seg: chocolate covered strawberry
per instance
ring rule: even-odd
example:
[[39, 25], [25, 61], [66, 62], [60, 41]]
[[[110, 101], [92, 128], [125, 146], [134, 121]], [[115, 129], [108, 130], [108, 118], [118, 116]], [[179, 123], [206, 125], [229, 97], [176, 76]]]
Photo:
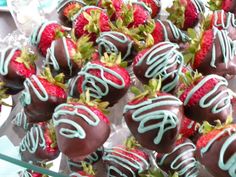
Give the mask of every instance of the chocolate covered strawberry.
[[148, 83], [150, 79], [157, 78], [161, 77], [162, 81], [162, 86], [161, 91], [166, 92], [172, 92], [176, 87], [178, 83], [179, 79], [179, 75], [182, 71], [182, 69], [184, 61], [183, 55], [178, 51], [179, 47], [178, 45], [173, 43], [167, 42], [162, 42], [155, 45], [149, 49], [145, 49], [137, 54], [134, 60], [133, 65], [133, 70], [135, 75], [142, 83], [146, 84]]
[[175, 142], [175, 147], [171, 152], [164, 154], [157, 153], [156, 160], [158, 166], [164, 171], [168, 174], [173, 174], [177, 172], [179, 177], [197, 177], [199, 172], [198, 167], [198, 163], [195, 158], [195, 154], [196, 148], [192, 141], [186, 138], [181, 138]]
[[1, 80], [4, 84], [3, 88], [7, 89], [6, 90], [5, 93], [8, 94], [16, 94], [22, 90], [24, 89], [23, 83], [25, 79], [36, 73], [36, 68], [35, 64], [36, 56], [32, 52], [27, 49], [22, 49], [11, 47], [7, 47], [7, 48], [2, 50], [0, 53], [1, 58], [0, 59], [0, 78]]
[[218, 28], [220, 30], [227, 30], [229, 32], [228, 36], [233, 40], [235, 40], [236, 39], [235, 35], [236, 33], [236, 29], [235, 16], [234, 14], [229, 12], [225, 12], [224, 10], [217, 10], [219, 11], [214, 11], [213, 14], [208, 15], [204, 21], [204, 25], [205, 29], [206, 30], [210, 29], [214, 27]]
[[152, 32], [151, 35], [152, 35], [154, 40], [154, 44], [160, 43], [161, 42], [168, 41], [180, 44], [184, 44], [188, 42], [190, 39], [187, 34], [186, 34], [178, 28], [169, 20], [161, 20], [157, 19], [155, 23], [155, 28]]
[[21, 111], [17, 113], [12, 121], [12, 124], [15, 125], [17, 131], [17, 128], [22, 128], [26, 131], [31, 129], [30, 128], [34, 125], [31, 123], [29, 123], [28, 119], [25, 113], [24, 114], [24, 109], [21, 110]]
[[80, 94], [84, 92], [89, 88], [91, 95], [92, 98], [99, 99], [103, 101], [108, 101], [110, 106], [114, 105], [117, 101], [125, 95], [130, 85], [130, 78], [129, 74], [126, 69], [120, 66], [121, 62], [121, 57], [119, 54], [118, 56], [113, 53], [109, 56], [106, 52], [103, 57], [101, 57], [100, 61], [96, 60], [97, 61], [92, 61], [86, 64], [78, 74], [78, 76], [72, 79], [70, 83], [69, 92], [72, 97], [78, 98]]
[[212, 11], [219, 10], [223, 10], [227, 12], [230, 12], [236, 14], [236, 1], [234, 0], [210, 0], [208, 1], [209, 7]]
[[[142, 92], [134, 88], [131, 89], [137, 96], [125, 106], [123, 114], [128, 127], [133, 135], [142, 146], [148, 149], [156, 151], [162, 153], [166, 153], [170, 151], [174, 148], [174, 144], [177, 139], [180, 128], [181, 123], [183, 116], [183, 109], [182, 102], [176, 97], [166, 93], [159, 92], [160, 86], [160, 79], [159, 81], [152, 79], [150, 82], [149, 86], [145, 86], [146, 90], [142, 93]], [[168, 139], [168, 141], [165, 140]]]
[[53, 41], [52, 45], [48, 51], [46, 59], [45, 64], [47, 67], [49, 65], [54, 76], [55, 75], [56, 75], [63, 72], [65, 74], [65, 78], [66, 80], [76, 75], [81, 69], [84, 64], [92, 58], [92, 55], [94, 51], [93, 44], [92, 42], [89, 42], [89, 37], [87, 36], [83, 36], [77, 41], [75, 41], [70, 38], [63, 37], [57, 40]]
[[133, 137], [131, 137], [126, 141], [125, 145], [115, 146], [110, 148], [105, 149], [105, 155], [103, 156], [103, 160], [106, 165], [107, 169], [107, 176], [110, 177], [117, 176], [138, 177], [140, 173], [141, 173], [146, 170], [149, 169], [149, 157], [147, 153], [138, 146], [140, 146]]
[[218, 120], [223, 123], [225, 122], [228, 117], [232, 115], [232, 108], [231, 101], [232, 95], [228, 87], [228, 83], [226, 79], [217, 75], [213, 75], [203, 76], [197, 73], [191, 74], [193, 73], [187, 72], [182, 80], [183, 84], [179, 87], [179, 96], [180, 100], [184, 102], [184, 112], [186, 116], [190, 119], [200, 123], [207, 121], [212, 124], [216, 124]]
[[65, 90], [64, 79], [64, 75], [60, 74], [54, 77], [52, 76], [49, 68], [45, 68], [41, 75], [37, 76], [36, 75], [32, 75], [31, 77], [26, 79], [24, 83], [25, 89], [22, 94], [21, 98], [21, 102], [24, 107], [24, 111], [30, 123], [31, 122], [40, 122], [48, 120], [50, 120], [52, 117], [53, 112], [56, 106], [66, 101], [67, 95]]
[[37, 47], [37, 48], [44, 57], [45, 57], [47, 53], [47, 49], [51, 46], [51, 43], [55, 40], [64, 36], [64, 30], [61, 25], [56, 22], [50, 21], [46, 22], [45, 22], [40, 25], [39, 26], [39, 27], [35, 29], [31, 36], [31, 43]]
[[86, 6], [82, 8], [78, 14], [74, 17], [75, 19], [73, 23], [74, 33], [77, 38], [78, 38], [84, 35], [89, 35], [91, 41], [95, 41], [97, 36], [102, 32], [109, 31], [110, 31], [110, 21], [108, 16], [104, 10], [98, 7], [94, 6]]
[[92, 165], [96, 164], [102, 157], [104, 152], [104, 148], [102, 147], [99, 148], [94, 152], [90, 154], [83, 159], [79, 161], [68, 160], [68, 162], [67, 163], [70, 170], [75, 172], [78, 171], [82, 170], [83, 168], [82, 162], [83, 163], [84, 163]]
[[54, 127], [52, 125], [45, 123], [38, 123], [33, 126], [26, 134], [21, 141], [19, 150], [21, 155], [22, 160], [29, 162], [29, 161], [36, 162], [47, 161], [54, 160], [59, 154], [60, 153], [58, 149], [57, 144]]
[[185, 54], [185, 60], [187, 63], [190, 62], [192, 66], [192, 68], [197, 70], [204, 75], [215, 74], [226, 77], [228, 75], [232, 76], [236, 75], [236, 61], [235, 48], [232, 40], [228, 35], [227, 31], [221, 30], [216, 29], [218, 28], [215, 28], [204, 31], [203, 30], [199, 36], [193, 29], [189, 29], [189, 35], [192, 39], [188, 50]]
[[60, 151], [73, 161], [80, 161], [90, 154], [96, 151], [100, 147], [102, 146], [109, 136], [110, 132], [110, 123], [108, 119], [102, 111], [107, 105], [107, 103], [99, 103], [91, 100], [87, 90], [86, 96], [82, 95], [79, 102], [74, 102], [74, 101], [67, 103], [62, 104], [57, 107], [53, 115], [53, 120], [56, 131], [57, 141]]
[[216, 127], [209, 126], [209, 124], [203, 128], [206, 131], [203, 131], [204, 133], [199, 139], [196, 144], [197, 148], [197, 155], [196, 153], [197, 158], [201, 164], [205, 166], [205, 167], [213, 176], [217, 176], [232, 177], [236, 176], [235, 167], [236, 161], [235, 161], [236, 133], [236, 126], [235, 124], [231, 125], [220, 125]]
[[86, 5], [82, 0], [62, 0], [58, 2], [57, 9], [57, 13], [59, 14], [59, 18], [62, 24], [67, 26], [70, 27], [72, 26], [72, 22], [74, 15], [76, 15], [80, 10], [80, 9]]
[[131, 38], [124, 34], [120, 32], [112, 31], [108, 32], [105, 32], [101, 33], [99, 37], [96, 40], [97, 45], [98, 43], [98, 51], [100, 56], [102, 56], [105, 52], [109, 54], [114, 53], [118, 55], [120, 52], [121, 54], [122, 60], [128, 61], [130, 64], [132, 61], [132, 60], [136, 54], [136, 51], [134, 47], [134, 42]]
[[174, 0], [173, 5], [169, 8], [167, 8], [167, 12], [169, 12], [169, 14], [168, 19], [172, 21], [175, 25], [181, 29], [186, 30], [189, 28], [191, 28], [195, 27], [198, 23], [200, 19], [201, 15], [204, 11], [204, 6], [201, 0]]
[[70, 176], [71, 177], [95, 177], [95, 173], [92, 165], [90, 164], [88, 164], [84, 162], [82, 162], [82, 170], [75, 172], [71, 173]]
[[[26, 171], [19, 172], [19, 177], [49, 177], [48, 175], [44, 174], [42, 174], [38, 172], [31, 170], [27, 169], [29, 170], [24, 170]], [[35, 163], [34, 165], [40, 166], [41, 167], [45, 169], [48, 169], [52, 167], [53, 165], [53, 163], [46, 164], [44, 163]]]
[[109, 16], [112, 21], [116, 20], [118, 16], [122, 13], [122, 7], [124, 3], [123, 0], [98, 0], [98, 1], [97, 5], [102, 8], [106, 9]]
[[151, 16], [153, 18], [157, 17], [157, 16], [159, 13], [161, 9], [161, 4], [160, 0], [139, 0], [140, 2], [144, 2], [147, 6], [151, 8], [152, 11]]

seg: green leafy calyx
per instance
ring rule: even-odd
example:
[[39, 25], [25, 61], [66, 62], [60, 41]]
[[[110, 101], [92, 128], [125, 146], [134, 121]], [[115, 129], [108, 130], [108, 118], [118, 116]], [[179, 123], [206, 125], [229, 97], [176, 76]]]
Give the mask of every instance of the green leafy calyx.
[[31, 52], [30, 53], [27, 49], [23, 49], [21, 52], [21, 53], [20, 57], [16, 58], [16, 61], [19, 63], [25, 64], [24, 65], [27, 69], [31, 69], [31, 67], [35, 64], [33, 63], [37, 60], [37, 56]]
[[125, 141], [125, 145], [126, 149], [130, 151], [131, 150], [135, 149], [139, 147], [141, 147], [141, 146], [136, 139], [132, 136], [126, 139], [128, 140]]
[[222, 4], [223, 0], [211, 0], [208, 2], [209, 8], [209, 9], [213, 11], [220, 10], [222, 9]]
[[114, 53], [109, 54], [107, 53], [103, 53], [105, 54], [101, 57], [100, 61], [106, 65], [107, 66], [111, 67], [117, 65], [123, 67], [127, 67], [128, 63], [126, 61], [122, 61], [121, 53], [118, 54], [118, 55]]

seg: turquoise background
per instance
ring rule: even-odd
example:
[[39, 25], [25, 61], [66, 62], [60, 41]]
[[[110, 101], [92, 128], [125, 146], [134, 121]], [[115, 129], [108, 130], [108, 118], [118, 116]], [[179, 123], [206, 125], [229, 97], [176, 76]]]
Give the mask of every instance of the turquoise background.
[[5, 0], [0, 0], [0, 6], [7, 6], [7, 1]]

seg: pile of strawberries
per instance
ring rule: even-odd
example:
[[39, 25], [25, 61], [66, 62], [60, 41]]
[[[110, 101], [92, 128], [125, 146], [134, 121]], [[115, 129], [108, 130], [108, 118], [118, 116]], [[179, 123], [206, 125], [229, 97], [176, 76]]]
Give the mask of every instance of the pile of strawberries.
[[[173, 0], [173, 5], [165, 9], [169, 14], [168, 19], [164, 20], [160, 18], [161, 0], [139, 0], [135, 1], [111, 0], [61, 0], [58, 4], [57, 11], [60, 22], [48, 21], [43, 23], [35, 29], [30, 39], [33, 48], [23, 48], [9, 47], [1, 51], [0, 64], [0, 92], [1, 104], [8, 105], [1, 100], [11, 95], [20, 94], [19, 99], [22, 109], [15, 117], [13, 122], [17, 131], [24, 131], [19, 150], [23, 160], [47, 168], [46, 163], [56, 158], [61, 152], [67, 157], [68, 167], [72, 176], [103, 177], [158, 177], [163, 175], [186, 177], [197, 177], [201, 173], [214, 176], [235, 177], [236, 159], [236, 129], [234, 113], [235, 99], [235, 94], [229, 87], [228, 81], [232, 80], [236, 74], [236, 44], [235, 40], [236, 28], [236, 2], [225, 0], [210, 0], [208, 4], [198, 0]], [[113, 124], [114, 119], [123, 119], [130, 132], [130, 137], [122, 144], [109, 147], [102, 147], [117, 126]], [[113, 110], [118, 107], [123, 109], [123, 117], [116, 116], [112, 117], [108, 110]], [[29, 169], [20, 173], [20, 176], [44, 176], [39, 173]], [[126, 96], [132, 92], [133, 98], [121, 104], [120, 99]], [[206, 14], [206, 8], [211, 9]], [[36, 53], [40, 56], [38, 60]]]

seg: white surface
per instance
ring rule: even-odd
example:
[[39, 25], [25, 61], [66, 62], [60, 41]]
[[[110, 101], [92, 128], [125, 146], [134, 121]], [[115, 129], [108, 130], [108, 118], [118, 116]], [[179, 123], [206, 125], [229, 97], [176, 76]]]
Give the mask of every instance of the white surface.
[[[2, 105], [0, 116], [0, 129], [1, 127], [8, 118], [11, 112], [12, 108], [13, 107], [9, 107]], [[12, 103], [12, 98], [10, 95], [7, 99], [3, 99], [4, 102], [10, 105], [12, 105], [13, 101]]]
[[0, 6], [0, 11], [9, 12], [9, 11], [8, 7], [5, 6], [3, 7]]

